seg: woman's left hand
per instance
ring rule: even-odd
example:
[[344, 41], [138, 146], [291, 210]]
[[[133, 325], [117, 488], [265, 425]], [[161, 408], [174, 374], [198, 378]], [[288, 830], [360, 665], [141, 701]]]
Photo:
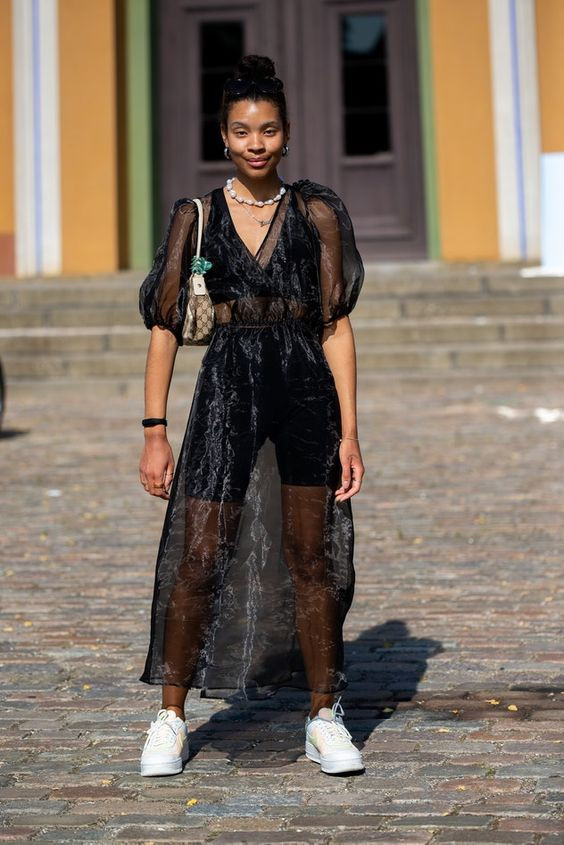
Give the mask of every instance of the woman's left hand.
[[356, 440], [343, 438], [340, 444], [339, 453], [342, 468], [341, 487], [335, 491], [335, 497], [336, 501], [344, 501], [359, 492], [365, 470], [360, 451], [359, 443]]

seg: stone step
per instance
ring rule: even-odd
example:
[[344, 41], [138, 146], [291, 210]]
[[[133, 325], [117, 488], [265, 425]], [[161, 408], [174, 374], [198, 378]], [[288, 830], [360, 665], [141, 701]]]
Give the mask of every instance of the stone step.
[[[73, 378], [92, 377], [138, 377], [144, 374], [146, 353], [141, 351], [116, 354], [114, 350], [89, 354], [54, 354], [41, 356], [32, 354], [2, 355], [2, 361], [7, 379], [67, 377]], [[199, 367], [204, 350], [198, 348], [180, 350], [175, 363], [175, 372], [183, 376], [194, 376]]]
[[[390, 369], [450, 369], [457, 368], [564, 367], [564, 341], [526, 342], [509, 342], [465, 343], [435, 345], [425, 344], [362, 344], [357, 347], [358, 369], [365, 372]], [[87, 377], [138, 377], [143, 375], [145, 360], [145, 351], [125, 351], [118, 353], [113, 349], [99, 352], [68, 354], [3, 354], [2, 359], [8, 379], [66, 377], [78, 378]], [[205, 350], [201, 348], [179, 349], [174, 372], [193, 376], [197, 370]]]
[[367, 319], [352, 312], [351, 321], [357, 341], [361, 344], [374, 342], [395, 344], [414, 343], [440, 344], [444, 343], [526, 341], [564, 340], [564, 316], [549, 315], [469, 316], [465, 317], [455, 316], [410, 318], [398, 320]]
[[[418, 262], [410, 264], [367, 264], [365, 283], [355, 313], [366, 318], [392, 318], [467, 315], [564, 313], [564, 277], [525, 278], [519, 275], [518, 269], [501, 266], [463, 265], [459, 266], [443, 265], [432, 262]], [[138, 293], [143, 274], [136, 271], [126, 271], [110, 276], [22, 280], [0, 279], [0, 329], [20, 326], [133, 325], [139, 322]]]
[[388, 263], [367, 264], [363, 293], [384, 296], [447, 296], [504, 294], [505, 295], [541, 295], [555, 293], [564, 293], [564, 276], [545, 275], [539, 276], [521, 276], [520, 267], [513, 265], [496, 264], [492, 265], [474, 264], [443, 264], [436, 262]]
[[82, 306], [70, 307], [54, 306], [46, 308], [24, 309], [3, 309], [0, 313], [0, 329], [37, 328], [77, 327], [122, 326], [138, 326], [142, 324], [140, 315], [135, 304], [126, 306], [98, 307]]
[[[564, 294], [544, 297], [534, 296], [496, 297], [492, 296], [444, 298], [417, 298], [361, 297], [352, 313], [356, 319], [391, 320], [402, 321], [406, 319], [428, 319], [444, 317], [484, 317], [564, 315]], [[4, 308], [0, 310], [0, 329], [21, 328], [59, 327], [138, 326], [142, 324], [136, 301], [128, 305], [72, 306], [57, 306], [26, 308]]]
[[[534, 277], [522, 276], [518, 266], [498, 264], [445, 264], [430, 262], [388, 263], [366, 263], [363, 295], [386, 296], [447, 296], [503, 294], [508, 295], [534, 295], [556, 293], [564, 293], [564, 277], [547, 275]], [[82, 305], [103, 306], [109, 303], [123, 305], [137, 299], [139, 287], [145, 274], [140, 271], [122, 271], [114, 274], [91, 276], [40, 278], [17, 280], [11, 277], [0, 277], [0, 309], [9, 308]]]
[[[376, 343], [380, 345], [431, 344], [489, 343], [518, 341], [539, 341], [564, 340], [564, 317], [547, 316], [492, 318], [477, 318], [405, 319], [401, 321], [357, 318], [353, 313], [352, 321], [357, 346], [360, 351]], [[149, 336], [148, 330], [142, 325], [133, 326], [59, 327], [41, 327], [0, 329], [0, 355], [14, 357], [18, 355], [37, 355], [46, 356], [85, 353], [95, 354], [108, 352], [123, 353], [146, 352]]]

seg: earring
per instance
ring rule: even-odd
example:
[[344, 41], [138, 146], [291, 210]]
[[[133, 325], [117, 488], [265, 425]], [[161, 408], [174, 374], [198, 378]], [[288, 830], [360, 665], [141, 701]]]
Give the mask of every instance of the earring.
[[224, 149], [224, 157], [229, 160], [231, 159], [231, 155], [230, 152], [229, 147], [225, 146]]
[[289, 150], [289, 148], [287, 144], [284, 144], [282, 150], [282, 156], [286, 156], [288, 154]]

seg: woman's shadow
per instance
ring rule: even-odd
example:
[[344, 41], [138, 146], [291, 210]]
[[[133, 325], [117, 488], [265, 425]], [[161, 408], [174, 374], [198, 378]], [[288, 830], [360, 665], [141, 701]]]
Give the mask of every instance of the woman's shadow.
[[[443, 651], [441, 643], [432, 639], [411, 637], [407, 624], [401, 620], [393, 619], [364, 631], [356, 640], [345, 643], [345, 669], [349, 685], [342, 695], [346, 722], [355, 743], [360, 748], [381, 722], [391, 717], [399, 703], [412, 700], [425, 673], [428, 659]], [[282, 687], [275, 696], [264, 699], [246, 699], [241, 693], [226, 699], [229, 707], [212, 715], [207, 722], [190, 731], [191, 760], [225, 757], [240, 768], [283, 767], [299, 759], [304, 754], [304, 721], [309, 708], [308, 692]]]

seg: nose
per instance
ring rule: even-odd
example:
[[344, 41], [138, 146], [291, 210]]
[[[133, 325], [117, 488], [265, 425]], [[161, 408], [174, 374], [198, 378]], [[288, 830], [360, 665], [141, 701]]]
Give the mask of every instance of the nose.
[[259, 134], [255, 136], [251, 136], [249, 142], [249, 150], [254, 152], [256, 151], [260, 151], [264, 150], [264, 144]]

